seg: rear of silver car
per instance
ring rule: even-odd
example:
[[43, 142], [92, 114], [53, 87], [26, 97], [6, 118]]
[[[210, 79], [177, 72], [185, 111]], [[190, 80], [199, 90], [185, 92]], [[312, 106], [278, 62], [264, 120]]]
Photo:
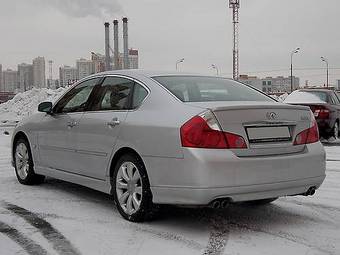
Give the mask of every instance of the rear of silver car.
[[[155, 203], [197, 205], [206, 205], [211, 204], [215, 201], [227, 201], [234, 202], [266, 199], [286, 196], [314, 194], [315, 190], [319, 188], [325, 178], [325, 151], [319, 140], [318, 129], [313, 115], [308, 107], [286, 105], [271, 101], [252, 101], [248, 102], [232, 101], [230, 102], [186, 102], [187, 107], [194, 107], [202, 109], [201, 113], [184, 123], [180, 131], [183, 155], [183, 159], [168, 159], [158, 160], [156, 164], [150, 163], [151, 168], [162, 165], [162, 173], [170, 173], [152, 188]], [[216, 136], [221, 135], [221, 140]]]

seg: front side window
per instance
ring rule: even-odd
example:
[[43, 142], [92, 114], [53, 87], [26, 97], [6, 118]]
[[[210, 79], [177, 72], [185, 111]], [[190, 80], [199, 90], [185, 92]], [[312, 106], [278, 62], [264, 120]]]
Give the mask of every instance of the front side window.
[[194, 76], [157, 76], [159, 77], [152, 77], [166, 88], [174, 95], [183, 102], [198, 102], [221, 101], [274, 101], [274, 100], [254, 89], [246, 85], [229, 79], [212, 77]]
[[135, 82], [124, 78], [114, 77], [107, 77], [104, 81], [99, 92], [95, 102], [91, 110], [95, 111], [110, 110], [127, 110], [129, 107], [130, 95], [132, 91]]
[[88, 100], [94, 88], [97, 84], [98, 83], [100, 78], [96, 78], [94, 79], [88, 80], [81, 83], [77, 85], [77, 86], [73, 88], [60, 100], [56, 106], [54, 112], [58, 113], [81, 112], [85, 110], [88, 104]]

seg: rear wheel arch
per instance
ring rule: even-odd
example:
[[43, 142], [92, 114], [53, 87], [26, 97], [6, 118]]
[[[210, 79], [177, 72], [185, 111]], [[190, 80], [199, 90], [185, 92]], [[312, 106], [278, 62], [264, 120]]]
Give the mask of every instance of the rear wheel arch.
[[[119, 159], [124, 155], [129, 154], [134, 156], [138, 158], [144, 166], [144, 167], [147, 173], [147, 171], [145, 164], [141, 156], [133, 149], [129, 147], [124, 147], [120, 149], [119, 149], [114, 155], [111, 161], [110, 167], [110, 171], [109, 175], [111, 184], [112, 184], [114, 171], [115, 167], [118, 162]], [[147, 174], [148, 179], [150, 183], [150, 180], [148, 174], [148, 172]], [[111, 193], [112, 195], [113, 191], [111, 188]]]

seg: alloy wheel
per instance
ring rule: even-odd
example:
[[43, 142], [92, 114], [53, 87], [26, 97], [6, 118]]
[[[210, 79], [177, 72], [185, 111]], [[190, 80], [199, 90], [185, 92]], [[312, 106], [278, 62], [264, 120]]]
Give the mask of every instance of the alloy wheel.
[[117, 174], [116, 181], [116, 192], [119, 204], [122, 209], [129, 215], [136, 213], [140, 209], [142, 198], [142, 179], [140, 175], [139, 171], [135, 164], [131, 162], [124, 162], [120, 167]]
[[24, 143], [19, 143], [16, 148], [15, 155], [15, 161], [17, 172], [20, 178], [24, 180], [25, 179], [27, 178], [29, 171], [30, 166], [29, 159], [29, 153], [27, 147]]

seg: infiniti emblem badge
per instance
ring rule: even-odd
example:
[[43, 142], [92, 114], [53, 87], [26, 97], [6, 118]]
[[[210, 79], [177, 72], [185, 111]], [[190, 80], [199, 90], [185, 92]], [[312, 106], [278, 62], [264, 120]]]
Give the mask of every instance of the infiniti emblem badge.
[[274, 112], [268, 112], [266, 115], [267, 119], [270, 120], [276, 120], [278, 117], [276, 113]]

